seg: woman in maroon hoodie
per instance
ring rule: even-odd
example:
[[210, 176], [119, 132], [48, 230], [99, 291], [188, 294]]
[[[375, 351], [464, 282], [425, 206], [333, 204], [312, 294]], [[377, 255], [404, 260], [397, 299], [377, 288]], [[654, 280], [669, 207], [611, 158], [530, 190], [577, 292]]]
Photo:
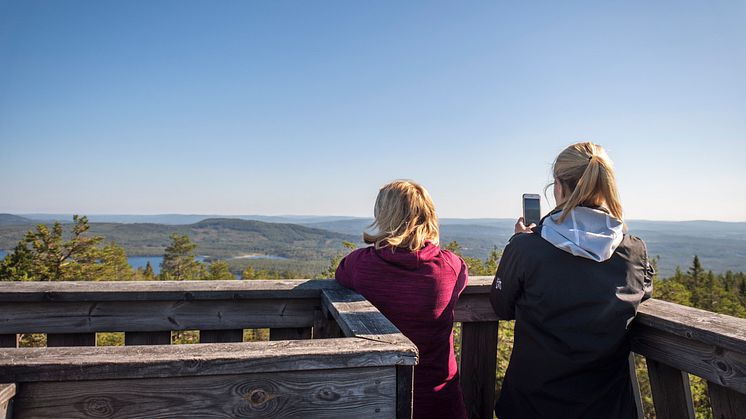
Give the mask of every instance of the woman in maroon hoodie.
[[363, 233], [364, 241], [372, 246], [355, 250], [342, 260], [335, 275], [339, 283], [360, 293], [374, 305], [418, 347], [420, 359], [414, 370], [413, 418], [437, 418], [460, 419], [466, 417], [454, 352], [452, 330], [455, 304], [467, 283], [467, 268], [463, 260], [453, 253], [439, 248], [439, 225], [433, 202], [425, 188], [413, 182], [399, 180], [386, 185], [380, 190], [374, 208], [375, 221], [372, 225], [377, 231], [373, 234]]

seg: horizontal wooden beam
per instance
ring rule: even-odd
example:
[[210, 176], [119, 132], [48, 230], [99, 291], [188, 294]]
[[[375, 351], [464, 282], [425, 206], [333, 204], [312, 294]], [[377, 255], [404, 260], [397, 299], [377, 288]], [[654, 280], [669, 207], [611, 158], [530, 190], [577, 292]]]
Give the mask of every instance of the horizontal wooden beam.
[[[44, 282], [39, 281], [17, 282], [0, 282], [0, 302], [92, 302], [115, 301], [174, 301], [272, 299], [318, 299], [322, 290], [344, 289], [335, 280], [326, 280], [296, 279], [298, 280], [259, 280], [191, 281], [108, 281], [104, 282], [78, 281]], [[488, 294], [493, 277], [471, 277], [463, 294]]]
[[394, 367], [374, 367], [308, 371], [289, 371], [270, 373], [238, 374], [198, 377], [82, 381], [78, 382], [44, 382], [24, 384], [15, 401], [14, 414], [19, 417], [46, 417], [83, 418], [96, 417], [119, 418], [184, 417], [241, 417], [264, 418], [287, 417], [317, 418], [328, 417], [394, 417], [396, 412], [396, 372]]
[[407, 338], [374, 306], [362, 296], [351, 290], [343, 289], [339, 290], [322, 290], [322, 305], [336, 321], [345, 336], [359, 338], [400, 345], [408, 348], [415, 357], [417, 356], [417, 347]]
[[644, 325], [695, 341], [741, 352], [746, 352], [746, 319], [738, 318], [655, 299], [651, 299], [641, 303], [635, 323]]
[[376, 366], [412, 365], [416, 363], [416, 354], [412, 349], [413, 344], [389, 344], [371, 340], [355, 338], [337, 338], [339, 339], [298, 340], [180, 345], [30, 348], [16, 348], [0, 349], [0, 382], [19, 383], [41, 381], [66, 381], [189, 376], [250, 373], [279, 371], [329, 369]]
[[707, 380], [746, 394], [746, 345], [738, 350], [727, 349], [712, 343], [706, 343], [696, 339], [683, 336], [640, 323], [633, 327], [631, 335], [632, 350], [648, 358], [679, 370], [699, 376]]
[[499, 320], [489, 300], [487, 295], [481, 294], [462, 294], [455, 306], [454, 317], [456, 322], [495, 322]]
[[300, 280], [257, 280], [191, 281], [110, 281], [102, 282], [80, 281], [42, 282], [38, 281], [18, 282], [0, 282], [0, 302], [67, 302], [138, 301], [184, 301], [207, 300], [284, 299], [318, 299], [321, 289], [338, 289], [343, 288], [334, 280], [314, 280], [302, 279]]
[[289, 299], [284, 300], [274, 299], [239, 300], [179, 301], [112, 301], [90, 302], [24, 303], [0, 302], [0, 334], [17, 333], [78, 333], [101, 332], [142, 332], [198, 329], [203, 330], [213, 330], [276, 327], [313, 327], [314, 312], [319, 306], [318, 299]]

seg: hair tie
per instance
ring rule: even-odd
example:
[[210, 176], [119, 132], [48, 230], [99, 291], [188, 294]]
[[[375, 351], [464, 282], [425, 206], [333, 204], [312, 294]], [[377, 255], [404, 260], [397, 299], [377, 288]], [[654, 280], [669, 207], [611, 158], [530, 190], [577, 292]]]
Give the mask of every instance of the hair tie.
[[592, 155], [588, 157], [588, 161], [590, 162], [593, 158], [595, 156]]

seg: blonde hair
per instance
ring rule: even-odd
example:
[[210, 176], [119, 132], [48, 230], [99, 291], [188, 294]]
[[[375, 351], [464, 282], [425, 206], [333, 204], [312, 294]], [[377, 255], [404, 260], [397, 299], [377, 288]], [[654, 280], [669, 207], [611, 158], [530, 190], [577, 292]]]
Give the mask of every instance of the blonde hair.
[[563, 150], [556, 159], [553, 166], [553, 172], [555, 180], [560, 182], [563, 189], [570, 196], [557, 207], [563, 209], [558, 221], [562, 222], [569, 214], [571, 210], [578, 206], [603, 206], [617, 219], [622, 220], [622, 207], [619, 197], [612, 162], [605, 150], [599, 145], [589, 142], [580, 142], [572, 145]]
[[431, 241], [437, 246], [439, 242], [439, 231], [438, 220], [433, 201], [424, 187], [412, 181], [406, 180], [396, 180], [384, 186], [380, 189], [375, 203], [374, 212], [375, 221], [370, 225], [378, 231], [372, 234], [363, 232], [363, 240], [369, 244], [374, 244], [376, 249], [387, 245], [392, 246], [392, 250], [396, 247], [406, 248], [413, 252], [425, 247], [425, 241]]

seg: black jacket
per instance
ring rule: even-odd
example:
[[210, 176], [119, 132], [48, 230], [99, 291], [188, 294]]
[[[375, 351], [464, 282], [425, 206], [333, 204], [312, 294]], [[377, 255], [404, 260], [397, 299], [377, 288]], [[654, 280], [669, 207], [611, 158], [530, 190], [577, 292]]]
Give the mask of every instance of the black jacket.
[[636, 408], [628, 367], [630, 348], [627, 336], [627, 329], [641, 301], [652, 296], [651, 273], [645, 246], [641, 239], [625, 234], [609, 259], [600, 262], [573, 255], [556, 247], [542, 238], [540, 225], [532, 234], [520, 234], [514, 237], [505, 249], [497, 271], [490, 298], [494, 310], [502, 320], [516, 319], [514, 347], [495, 412], [500, 419], [522, 418], [636, 418]]

